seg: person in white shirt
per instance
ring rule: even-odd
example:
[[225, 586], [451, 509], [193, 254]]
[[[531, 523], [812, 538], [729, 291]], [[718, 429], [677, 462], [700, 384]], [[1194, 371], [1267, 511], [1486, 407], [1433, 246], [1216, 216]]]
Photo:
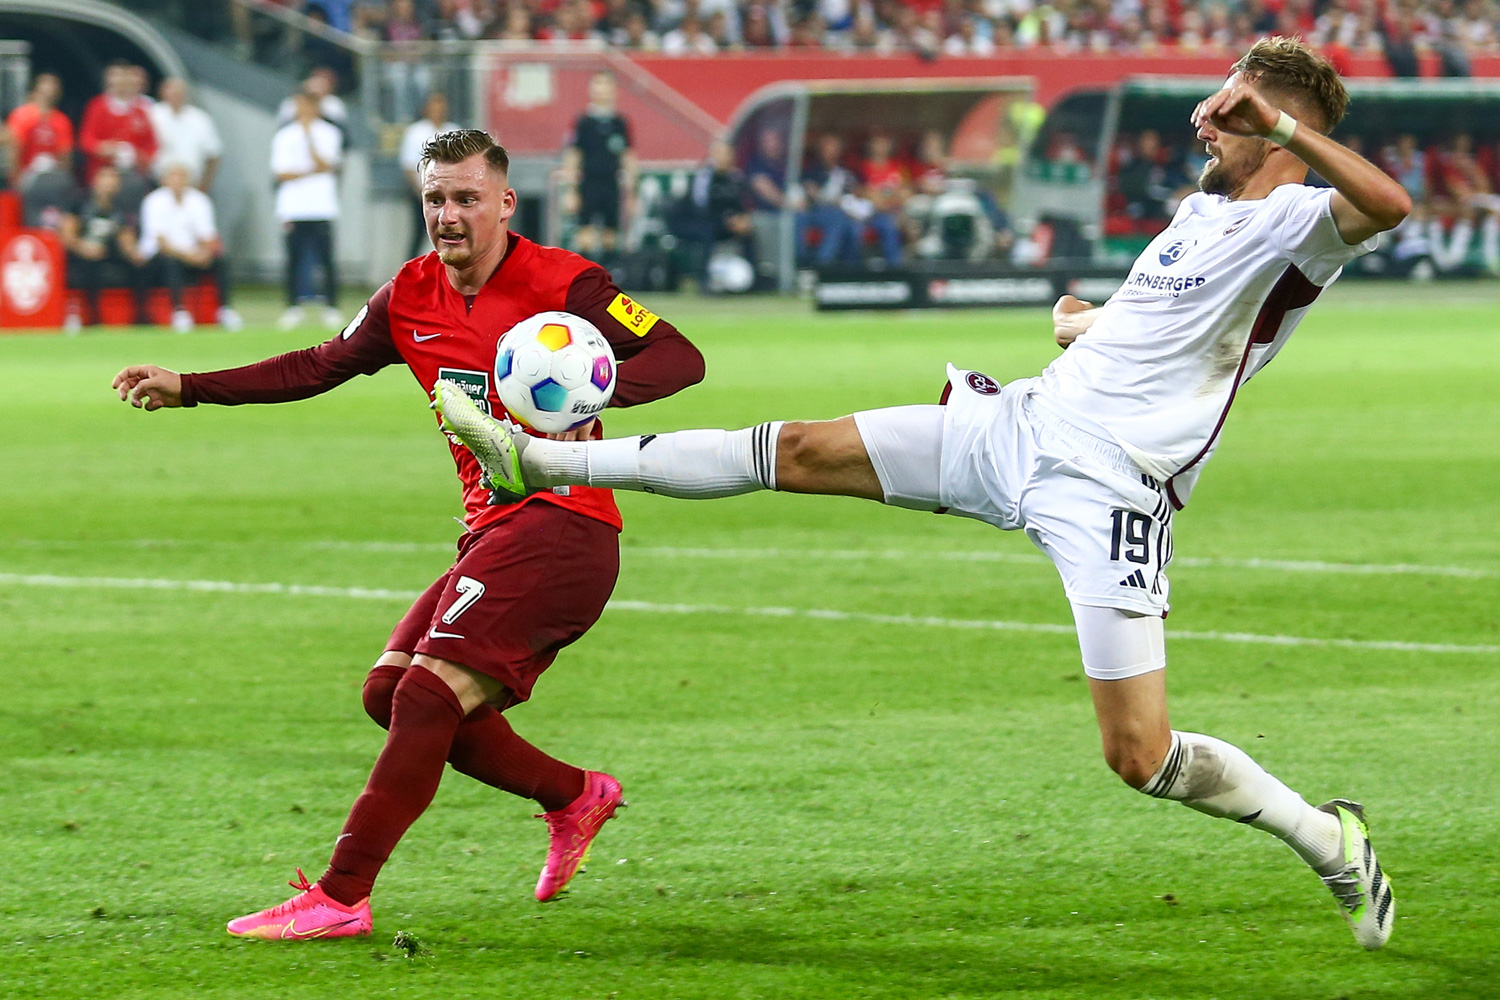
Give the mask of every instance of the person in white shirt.
[[[512, 494], [576, 483], [706, 499], [764, 489], [861, 497], [919, 510], [955, 513], [1026, 533], [1055, 563], [1071, 605], [1108, 765], [1133, 789], [1270, 832], [1288, 844], [1325, 882], [1362, 947], [1381, 948], [1391, 932], [1395, 899], [1370, 845], [1361, 806], [1340, 798], [1315, 808], [1231, 743], [1169, 727], [1165, 689], [1166, 566], [1172, 556], [1171, 521], [1211, 453], [1235, 393], [1281, 348], [1320, 290], [1411, 212], [1409, 195], [1378, 167], [1326, 136], [1342, 117], [1349, 96], [1333, 67], [1293, 38], [1259, 40], [1237, 64], [1223, 88], [1199, 104], [1190, 119], [1212, 158], [1172, 223], [1139, 257], [1123, 287], [1099, 310], [1066, 296], [1055, 309], [1055, 337], [1067, 350], [1040, 376], [1002, 384], [984, 374], [951, 369], [946, 405], [895, 407], [819, 423], [775, 422], [740, 431], [697, 430], [583, 444], [530, 438], [487, 417], [440, 381], [437, 396], [446, 424], [475, 452], [491, 482]], [[1333, 188], [1305, 187], [1309, 167]]]
[[423, 118], [409, 125], [404, 132], [399, 150], [398, 159], [412, 191], [413, 227], [409, 251], [409, 257], [416, 257], [430, 251], [421, 197], [421, 179], [418, 168], [424, 144], [436, 134], [461, 129], [460, 125], [448, 119], [449, 109], [448, 100], [442, 92], [434, 91], [427, 96], [424, 106]]
[[213, 120], [203, 109], [188, 103], [189, 90], [186, 81], [179, 77], [167, 77], [161, 83], [158, 91], [160, 99], [147, 110], [158, 140], [155, 173], [159, 181], [164, 181], [166, 167], [171, 164], [183, 164], [189, 169], [190, 183], [202, 191], [210, 191], [223, 151], [222, 141]]
[[184, 288], [205, 276], [212, 278], [217, 289], [219, 304], [217, 318], [220, 326], [232, 330], [240, 329], [242, 321], [230, 304], [223, 249], [215, 221], [213, 206], [206, 193], [191, 185], [191, 167], [184, 162], [168, 162], [162, 169], [162, 186], [148, 194], [141, 204], [139, 252], [153, 273], [169, 291], [173, 310], [171, 322], [174, 329], [185, 334], [193, 328], [193, 315], [184, 306]]
[[[348, 113], [346, 104], [336, 93], [338, 80], [336, 71], [327, 67], [318, 67], [313, 70], [303, 82], [300, 91], [311, 96], [316, 104], [319, 116], [342, 129], [346, 128]], [[296, 94], [284, 99], [278, 107], [276, 120], [278, 127], [291, 123], [296, 117]]]
[[333, 247], [334, 223], [339, 215], [337, 173], [342, 160], [343, 134], [336, 126], [319, 117], [317, 103], [311, 95], [301, 91], [294, 97], [295, 119], [277, 131], [272, 139], [271, 169], [277, 184], [275, 212], [285, 231], [287, 309], [278, 322], [284, 329], [299, 325], [304, 319], [302, 303], [313, 298], [313, 274], [321, 268], [323, 276], [323, 321], [331, 329], [342, 325], [342, 315], [337, 309], [338, 281]]

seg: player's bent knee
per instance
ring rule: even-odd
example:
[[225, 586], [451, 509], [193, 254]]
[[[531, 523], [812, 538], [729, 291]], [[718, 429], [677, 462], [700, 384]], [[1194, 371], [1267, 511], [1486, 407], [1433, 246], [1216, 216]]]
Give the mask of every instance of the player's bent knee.
[[408, 667], [387, 662], [383, 656], [368, 674], [362, 689], [362, 700], [364, 708], [369, 717], [384, 729], [389, 729], [393, 710], [393, 702], [396, 688]]
[[1103, 753], [1106, 763], [1115, 774], [1130, 787], [1140, 790], [1147, 785], [1159, 769], [1165, 756], [1171, 745], [1169, 732], [1165, 746], [1157, 745], [1160, 741], [1148, 738], [1142, 733], [1122, 738], [1106, 739], [1103, 746]]

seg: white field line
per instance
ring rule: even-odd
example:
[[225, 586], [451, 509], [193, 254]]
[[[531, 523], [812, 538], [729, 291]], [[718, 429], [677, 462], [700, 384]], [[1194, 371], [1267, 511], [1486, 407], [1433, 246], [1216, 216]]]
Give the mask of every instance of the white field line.
[[[712, 604], [666, 603], [619, 600], [609, 602], [612, 610], [643, 613], [689, 615], [727, 615], [774, 618], [794, 618], [836, 622], [962, 630], [997, 631], [1072, 635], [1072, 625], [888, 614], [820, 609], [777, 607], [739, 607]], [[0, 573], [0, 586], [172, 591], [321, 597], [409, 602], [419, 596], [420, 591], [290, 584], [148, 578], [85, 577]], [[1202, 632], [1172, 630], [1167, 634], [1173, 639], [1264, 645], [1451, 654], [1500, 655], [1500, 645], [1467, 645], [1386, 640], [1360, 640], [1212, 631]]]
[[[942, 550], [922, 552], [899, 550], [639, 546], [627, 545], [621, 548], [622, 554], [671, 559], [810, 561], [814, 562], [891, 561], [913, 564], [940, 562], [1049, 565], [1049, 561], [1041, 554], [962, 550]], [[35, 550], [66, 550], [117, 547], [148, 549], [161, 548], [280, 547], [316, 550], [399, 554], [454, 553], [454, 544], [446, 542], [324, 541], [291, 542], [141, 539], [95, 542], [23, 539], [0, 543], [4, 546]], [[1246, 559], [1175, 556], [1171, 567], [1373, 576], [1396, 575], [1432, 576], [1465, 579], [1500, 579], [1500, 570], [1448, 565], [1360, 563], [1252, 558]]]

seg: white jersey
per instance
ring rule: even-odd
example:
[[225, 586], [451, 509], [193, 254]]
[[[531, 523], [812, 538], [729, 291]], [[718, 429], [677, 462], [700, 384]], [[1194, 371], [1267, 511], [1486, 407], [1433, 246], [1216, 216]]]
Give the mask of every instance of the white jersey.
[[1343, 242], [1330, 213], [1331, 190], [1286, 183], [1261, 200], [1245, 201], [1198, 193], [1185, 198], [1170, 225], [1140, 254], [1123, 286], [1106, 302], [1093, 326], [1048, 367], [1032, 387], [1031, 398], [1058, 417], [1098, 437], [1115, 441], [1139, 468], [1164, 484], [1173, 503], [1181, 508], [1212, 451], [1237, 389], [1278, 352], [1322, 289], [1335, 281], [1345, 263], [1376, 248], [1375, 238], [1354, 246]]

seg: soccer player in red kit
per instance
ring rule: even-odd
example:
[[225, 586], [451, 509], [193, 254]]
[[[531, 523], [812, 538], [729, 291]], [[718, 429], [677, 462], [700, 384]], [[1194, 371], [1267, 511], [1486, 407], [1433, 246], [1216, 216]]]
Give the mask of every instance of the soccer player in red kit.
[[[433, 800], [445, 762], [482, 782], [542, 804], [551, 845], [535, 894], [543, 902], [556, 895], [576, 872], [594, 836], [623, 800], [615, 778], [555, 760], [515, 734], [501, 712], [530, 696], [534, 682], [560, 649], [579, 638], [601, 614], [617, 576], [620, 517], [609, 490], [575, 487], [536, 494], [519, 503], [493, 505], [480, 468], [466, 448], [450, 443], [464, 495], [466, 528], [455, 564], [420, 597], [397, 626], [363, 687], [364, 706], [389, 735], [362, 794], [355, 801], [324, 875], [310, 886], [298, 871], [300, 893], [285, 903], [229, 922], [236, 936], [281, 939], [367, 935], [371, 930], [369, 898], [375, 878], [401, 836]], [[487, 412], [502, 414], [493, 375], [498, 339], [514, 324], [541, 311], [564, 310], [590, 319], [610, 340], [619, 364], [612, 405], [630, 406], [661, 398], [702, 380], [702, 355], [674, 327], [622, 294], [602, 268], [575, 254], [537, 244], [507, 230], [517, 199], [507, 182], [508, 156], [485, 131], [457, 130], [438, 134], [422, 150], [423, 200], [428, 233], [437, 251], [410, 261], [374, 295], [344, 331], [325, 343], [237, 369], [182, 375], [153, 366], [127, 367], [113, 382], [121, 398], [140, 408], [276, 402], [306, 398], [390, 365], [406, 364], [429, 394], [440, 377], [462, 386]], [[571, 433], [575, 437], [598, 432], [596, 424]]]

